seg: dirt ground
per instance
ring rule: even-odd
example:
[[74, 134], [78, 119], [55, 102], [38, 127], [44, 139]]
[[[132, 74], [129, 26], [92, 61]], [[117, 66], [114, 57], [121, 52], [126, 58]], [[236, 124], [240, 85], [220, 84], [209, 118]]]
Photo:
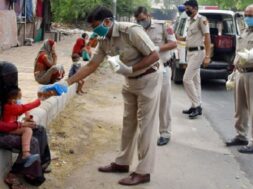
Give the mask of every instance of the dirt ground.
[[[84, 87], [85, 91], [85, 95], [78, 95], [73, 98], [67, 106], [48, 127], [50, 145], [52, 152], [52, 156], [53, 160], [51, 165], [52, 173], [46, 175], [47, 181], [39, 188], [48, 189], [64, 188], [64, 182], [74, 171], [80, 167], [85, 166], [96, 154], [105, 152], [108, 148], [119, 147], [118, 143], [120, 135], [120, 131], [122, 115], [122, 101], [120, 93], [121, 77], [113, 74], [105, 64], [93, 75], [89, 78], [87, 80]], [[110, 111], [112, 107], [114, 110]], [[111, 78], [116, 78], [115, 80]]]
[[[105, 63], [93, 74], [87, 79], [84, 88], [86, 93], [81, 96], [77, 95], [72, 99], [65, 108], [47, 128], [48, 132], [50, 145], [53, 159], [51, 167], [53, 172], [46, 175], [47, 181], [38, 188], [45, 189], [65, 188], [63, 182], [78, 168], [87, 165], [92, 158], [97, 154], [101, 154], [109, 148], [114, 148], [112, 151], [119, 148], [119, 141], [122, 116], [123, 109], [120, 91], [122, 81], [122, 77], [112, 72], [108, 64]], [[27, 102], [33, 100], [36, 96], [39, 85], [35, 81], [33, 75], [33, 68], [34, 60], [43, 42], [32, 45], [34, 46], [25, 46], [11, 49], [1, 52], [1, 60], [5, 60], [13, 63], [17, 66], [19, 73], [19, 84], [22, 88], [23, 100]], [[63, 65], [67, 74], [72, 63], [70, 56], [72, 47], [78, 35], [64, 36], [62, 41], [57, 43], [58, 62]], [[35, 188], [37, 187], [27, 186], [30, 188]]]

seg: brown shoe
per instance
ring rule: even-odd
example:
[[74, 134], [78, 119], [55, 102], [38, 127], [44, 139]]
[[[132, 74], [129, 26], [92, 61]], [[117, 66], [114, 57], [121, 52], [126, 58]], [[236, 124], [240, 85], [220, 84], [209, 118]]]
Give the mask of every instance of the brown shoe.
[[129, 172], [129, 165], [120, 165], [115, 163], [111, 163], [111, 164], [107, 166], [101, 167], [98, 168], [98, 171], [103, 172], [109, 172], [124, 173]]
[[144, 174], [144, 175], [133, 172], [134, 173], [130, 174], [131, 175], [127, 177], [120, 180], [119, 181], [118, 183], [122, 185], [138, 185], [138, 184], [150, 182], [150, 174]]

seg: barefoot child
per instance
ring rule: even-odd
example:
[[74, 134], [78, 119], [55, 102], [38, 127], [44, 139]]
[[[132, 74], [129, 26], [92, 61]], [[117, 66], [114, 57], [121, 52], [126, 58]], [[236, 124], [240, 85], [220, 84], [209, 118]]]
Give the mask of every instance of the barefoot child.
[[[78, 54], [74, 54], [73, 53], [72, 58], [73, 63], [69, 72], [69, 77], [70, 77], [76, 73], [81, 67], [82, 61], [80, 61], [80, 56]], [[84, 80], [80, 80], [78, 81], [77, 92], [76, 90], [77, 94], [81, 94], [85, 92], [82, 89], [82, 88], [84, 84]]]
[[[13, 87], [7, 94], [6, 99], [6, 103], [4, 104], [3, 111], [4, 109], [3, 114], [2, 120], [7, 123], [13, 123], [17, 122], [19, 116], [24, 113], [40, 105], [40, 99], [38, 99], [30, 103], [24, 104], [18, 104], [18, 102], [21, 97], [21, 90], [17, 87]], [[18, 135], [21, 135], [22, 145], [22, 153], [23, 153], [22, 157], [24, 165], [24, 167], [28, 167], [32, 165], [35, 161], [39, 160], [39, 154], [30, 154], [30, 144], [33, 132], [32, 128], [28, 127], [19, 127], [15, 129], [1, 128], [0, 126], [0, 131]], [[26, 121], [32, 121], [32, 119], [28, 113], [26, 116]]]

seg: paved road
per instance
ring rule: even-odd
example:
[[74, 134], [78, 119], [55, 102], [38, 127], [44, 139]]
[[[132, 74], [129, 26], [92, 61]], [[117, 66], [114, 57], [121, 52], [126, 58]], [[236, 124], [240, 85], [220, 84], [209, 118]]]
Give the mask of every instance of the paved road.
[[[234, 118], [233, 120], [234, 112], [234, 100], [233, 93], [231, 90], [230, 92], [226, 91], [224, 81], [217, 80], [215, 81], [211, 81], [202, 83], [202, 90], [203, 88], [202, 95], [204, 116], [205, 116], [212, 126], [219, 134], [224, 141], [229, 138], [233, 137], [235, 135], [234, 124]], [[242, 170], [244, 171], [251, 182], [253, 182], [253, 155], [249, 155], [241, 154], [237, 151], [237, 147], [232, 147], [231, 150], [236, 159], [239, 163]]]

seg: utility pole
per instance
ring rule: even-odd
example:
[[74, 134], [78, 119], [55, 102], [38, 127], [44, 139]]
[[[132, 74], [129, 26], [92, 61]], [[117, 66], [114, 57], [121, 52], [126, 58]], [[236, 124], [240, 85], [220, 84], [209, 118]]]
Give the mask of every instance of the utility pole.
[[113, 0], [113, 12], [114, 18], [116, 21], [117, 11], [117, 7], [116, 9], [117, 5], [117, 0]]

